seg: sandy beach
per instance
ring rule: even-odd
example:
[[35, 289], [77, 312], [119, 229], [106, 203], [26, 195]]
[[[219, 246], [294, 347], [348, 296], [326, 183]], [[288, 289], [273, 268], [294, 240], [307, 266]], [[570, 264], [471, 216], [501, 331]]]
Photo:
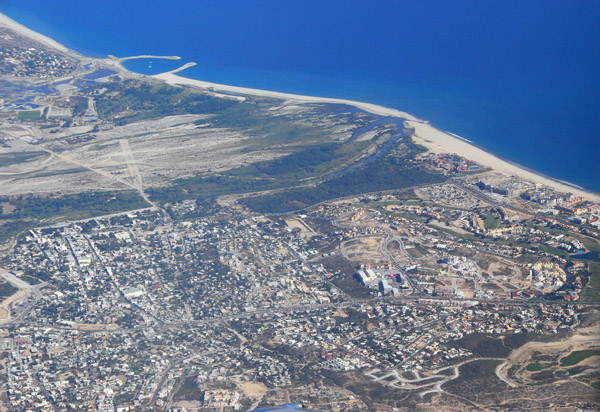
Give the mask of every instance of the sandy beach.
[[467, 142], [442, 131], [415, 117], [405, 112], [373, 104], [342, 99], [315, 97], [255, 89], [225, 85], [191, 79], [177, 75], [174, 71], [151, 76], [157, 79], [163, 80], [172, 85], [186, 85], [212, 89], [216, 91], [222, 91], [243, 94], [277, 98], [291, 101], [309, 103], [329, 103], [350, 105], [374, 114], [404, 118], [407, 126], [415, 129], [415, 141], [435, 153], [453, 153], [487, 166], [492, 167], [495, 171], [512, 176], [517, 176], [529, 181], [542, 184], [561, 192], [569, 192], [593, 201], [600, 202], [600, 195], [571, 186], [528, 170], [517, 165], [501, 159]]
[[[185, 85], [225, 92], [276, 98], [293, 102], [310, 103], [326, 103], [350, 105], [371, 113], [384, 116], [392, 116], [406, 119], [407, 126], [415, 128], [415, 140], [435, 153], [453, 153], [491, 167], [496, 171], [509, 175], [514, 175], [533, 182], [540, 183], [562, 192], [570, 192], [600, 203], [600, 194], [592, 193], [541, 175], [499, 158], [467, 142], [433, 127], [426, 122], [402, 111], [374, 104], [343, 99], [316, 97], [218, 84], [179, 76], [177, 73], [196, 64], [190, 62], [177, 69], [149, 77], [161, 80], [173, 85]], [[47, 46], [69, 55], [85, 58], [50, 38], [40, 34], [20, 24], [0, 13], [0, 26], [7, 27], [24, 36], [29, 37]], [[118, 58], [111, 56], [106, 59], [95, 59], [131, 75], [148, 77], [131, 72], [122, 67], [121, 62], [129, 59], [149, 57], [179, 60], [179, 56], [147, 56], [146, 55]]]
[[151, 77], [165, 81], [170, 84], [175, 84], [195, 86], [203, 88], [212, 88], [216, 91], [222, 91], [241, 94], [261, 96], [307, 103], [323, 103], [344, 104], [353, 106], [371, 113], [386, 116], [390, 116], [399, 117], [416, 121], [418, 119], [408, 113], [394, 109], [388, 108], [374, 104], [341, 99], [316, 97], [256, 89], [218, 84], [186, 78], [173, 73], [181, 70], [177, 69], [174, 71], [158, 74]]
[[454, 153], [482, 164], [491, 167], [496, 171], [508, 175], [514, 175], [529, 181], [542, 184], [562, 192], [569, 192], [593, 201], [600, 201], [600, 195], [577, 188], [538, 174], [501, 159], [467, 142], [435, 128], [428, 124], [421, 121], [407, 120], [406, 125], [415, 129], [415, 133], [414, 137], [416, 142], [428, 148], [431, 152], [438, 153]]

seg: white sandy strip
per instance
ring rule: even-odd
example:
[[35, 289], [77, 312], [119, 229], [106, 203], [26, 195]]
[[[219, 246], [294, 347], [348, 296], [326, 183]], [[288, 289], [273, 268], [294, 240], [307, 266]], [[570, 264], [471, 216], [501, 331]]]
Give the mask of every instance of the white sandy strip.
[[[543, 184], [563, 192], [570, 192], [584, 197], [591, 200], [600, 202], [600, 195], [579, 189], [529, 171], [505, 161], [466, 142], [434, 128], [411, 115], [405, 112], [373, 104], [341, 99], [315, 97], [255, 89], [224, 85], [185, 78], [173, 73], [192, 66], [192, 62], [174, 71], [151, 76], [163, 80], [170, 84], [188, 85], [235, 93], [268, 97], [308, 103], [329, 103], [350, 105], [377, 115], [400, 117], [407, 120], [407, 126], [415, 128], [415, 137], [418, 143], [437, 153], [453, 153], [491, 167], [500, 172], [517, 176], [530, 181]], [[68, 54], [84, 57], [57, 42], [22, 25], [0, 13], [0, 26], [7, 27], [23, 36], [31, 38], [47, 46]], [[126, 71], [119, 63], [127, 58], [121, 59], [109, 58], [101, 60], [106, 64], [113, 65]], [[171, 59], [177, 59], [177, 56], [166, 56]]]
[[34, 39], [34, 40], [47, 46], [58, 50], [66, 54], [81, 56], [77, 53], [71, 50], [59, 43], [52, 39], [34, 31], [24, 26], [13, 20], [1, 13], [0, 14], [0, 26], [6, 27], [12, 30], [20, 35]]
[[407, 126], [415, 129], [415, 138], [416, 142], [426, 147], [431, 151], [435, 153], [453, 153], [487, 166], [491, 167], [497, 171], [509, 175], [513, 175], [535, 183], [541, 183], [558, 191], [563, 192], [570, 192], [574, 194], [596, 202], [600, 201], [600, 195], [593, 193], [571, 186], [522, 168], [516, 165], [501, 159], [465, 141], [452, 136], [433, 127], [428, 124], [418, 121], [412, 121], [410, 120], [405, 122]]
[[167, 72], [152, 76], [152, 77], [163, 80], [170, 84], [181, 84], [201, 87], [202, 88], [212, 88], [216, 91], [223, 91], [242, 94], [276, 98], [280, 99], [291, 100], [309, 103], [329, 103], [350, 105], [358, 108], [378, 115], [399, 117], [412, 120], [418, 120], [417, 118], [405, 112], [373, 104], [341, 99], [316, 97], [292, 94], [241, 87], [224, 85], [197, 80], [190, 79], [176, 75], [171, 72]]
[[341, 99], [315, 97], [240, 87], [224, 85], [181, 77], [171, 72], [156, 75], [151, 77], [163, 80], [170, 84], [188, 85], [204, 88], [211, 88], [217, 91], [223, 91], [243, 94], [277, 98], [308, 103], [330, 103], [350, 105], [374, 114], [388, 116], [400, 117], [406, 119], [407, 126], [415, 128], [415, 141], [435, 153], [452, 153], [477, 162], [483, 165], [491, 167], [497, 171], [509, 175], [513, 175], [535, 183], [541, 183], [560, 192], [570, 192], [593, 201], [600, 201], [600, 195], [577, 188], [540, 175], [501, 159], [465, 141], [437, 129], [405, 112], [373, 104]]
[[120, 62], [124, 62], [129, 60], [142, 59], [153, 59], [174, 60], [179, 60], [182, 58], [179, 56], [168, 56], [146, 55], [138, 55], [136, 56], [129, 56], [127, 57], [117, 58], [113, 56], [108, 56], [114, 58], [120, 61]]

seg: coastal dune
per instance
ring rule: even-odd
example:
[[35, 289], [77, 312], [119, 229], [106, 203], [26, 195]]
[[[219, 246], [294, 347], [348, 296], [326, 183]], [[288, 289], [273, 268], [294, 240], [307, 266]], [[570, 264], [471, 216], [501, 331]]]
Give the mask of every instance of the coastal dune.
[[377, 115], [398, 117], [406, 120], [404, 125], [415, 130], [413, 137], [415, 141], [434, 153], [449, 153], [458, 155], [492, 168], [496, 171], [511, 176], [516, 176], [535, 183], [540, 183], [561, 192], [569, 192], [593, 201], [600, 202], [600, 194], [593, 193], [561, 182], [526, 169], [516, 164], [509, 162], [483, 150], [468, 142], [444, 132], [405, 112], [373, 104], [342, 99], [315, 97], [226, 85], [191, 79], [177, 75], [173, 71], [151, 76], [173, 85], [185, 85], [227, 92], [275, 98], [304, 103], [327, 103], [351, 105], [360, 109]]
[[[287, 100], [292, 102], [311, 103], [328, 103], [349, 105], [377, 115], [398, 117], [404, 119], [407, 127], [414, 128], [414, 139], [433, 153], [449, 153], [458, 155], [490, 167], [501, 173], [512, 175], [537, 183], [541, 183], [562, 192], [569, 192], [600, 203], [600, 194], [593, 193], [539, 174], [512, 163], [499, 158], [465, 141], [451, 135], [436, 128], [408, 113], [374, 104], [342, 99], [316, 97], [218, 84], [179, 76], [177, 73], [196, 64], [194, 63], [188, 63], [175, 70], [151, 76], [172, 85], [184, 85], [193, 86], [205, 89], [211, 89], [216, 92], [221, 91], [246, 95], [253, 95]], [[179, 56], [137, 56], [118, 58], [111, 56], [104, 60], [86, 58], [55, 41], [24, 26], [0, 13], [0, 25], [8, 28], [23, 36], [28, 37], [58, 51], [81, 59], [98, 61], [133, 76], [143, 76], [128, 71], [120, 64], [125, 60], [144, 57], [163, 58], [174, 60], [179, 60]]]
[[414, 120], [419, 120], [408, 113], [394, 109], [388, 108], [374, 104], [341, 99], [317, 97], [278, 92], [226, 85], [191, 79], [176, 75], [173, 71], [151, 76], [157, 79], [163, 80], [172, 85], [186, 85], [195, 86], [203, 88], [211, 88], [217, 91], [224, 91], [234, 93], [297, 101], [307, 103], [323, 103], [344, 104], [353, 106], [371, 113], [386, 116], [391, 116]]

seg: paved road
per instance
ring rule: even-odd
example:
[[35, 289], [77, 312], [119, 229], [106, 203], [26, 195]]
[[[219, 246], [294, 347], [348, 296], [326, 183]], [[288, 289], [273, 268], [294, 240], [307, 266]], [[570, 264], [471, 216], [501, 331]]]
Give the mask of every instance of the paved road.
[[[412, 294], [414, 295], [407, 295], [389, 296], [383, 297], [355, 298], [351, 300], [341, 302], [320, 304], [296, 304], [256, 309], [249, 311], [228, 314], [221, 316], [190, 321], [166, 322], [160, 322], [158, 326], [165, 327], [179, 327], [189, 324], [197, 325], [208, 324], [216, 324], [263, 314], [280, 314], [309, 311], [345, 308], [362, 304], [377, 304], [385, 302], [393, 303], [414, 302], [425, 304], [438, 302], [442, 304], [446, 301], [450, 306], [467, 302], [484, 302], [490, 305], [495, 305], [521, 307], [536, 307], [540, 305], [553, 306], [565, 306], [576, 305], [590, 307], [600, 307], [600, 302], [588, 302], [546, 301], [537, 299], [527, 300], [503, 300], [497, 299], [489, 300], [467, 299], [429, 296]], [[104, 327], [96, 329], [85, 329], [86, 332], [102, 331], [109, 332], [128, 332], [149, 327], [154, 327], [158, 325], [145, 325], [132, 328], [120, 328], [108, 329]], [[56, 326], [52, 328], [69, 330], [78, 328], [62, 326]], [[0, 326], [1, 329], [12, 323], [16, 323], [17, 318]]]
[[25, 289], [29, 290], [31, 289], [31, 285], [25, 281], [6, 271], [2, 269], [0, 269], [0, 276], [6, 280], [8, 282], [14, 286], [20, 289]]
[[29, 292], [34, 294], [38, 299], [42, 297], [40, 289], [48, 284], [45, 282], [35, 285], [31, 285], [22, 279], [5, 270], [0, 267], [0, 276], [8, 282], [19, 289], [22, 289]]
[[401, 250], [409, 259], [414, 264], [414, 260], [406, 250], [404, 244], [400, 236], [394, 236], [392, 232], [387, 228], [386, 231], [388, 237], [383, 243], [381, 247], [382, 251], [388, 258], [399, 272], [404, 280], [408, 281], [414, 293], [421, 293], [416, 282], [409, 276], [403, 271], [401, 265], [397, 262], [393, 256], [389, 251], [388, 247], [390, 243], [395, 242], [399, 244]]
[[517, 211], [524, 214], [533, 215], [537, 212], [521, 208], [509, 203], [503, 203], [499, 202], [491, 197], [486, 195], [486, 193], [467, 184], [457, 179], [450, 179], [453, 184], [469, 193], [478, 199], [497, 207], [503, 207]]
[[39, 379], [38, 374], [34, 374], [33, 376], [36, 383], [50, 404], [52, 408], [55, 412], [59, 412], [61, 411], [58, 407], [54, 402], [52, 396], [47, 390], [44, 384]]

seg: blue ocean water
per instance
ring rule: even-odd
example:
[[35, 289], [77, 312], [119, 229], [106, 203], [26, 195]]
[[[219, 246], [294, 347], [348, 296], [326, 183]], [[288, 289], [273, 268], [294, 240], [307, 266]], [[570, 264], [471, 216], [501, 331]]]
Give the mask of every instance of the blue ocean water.
[[140, 61], [127, 63], [129, 68], [146, 74], [171, 69], [191, 60], [199, 64], [181, 75], [219, 83], [287, 92], [365, 101], [405, 110], [445, 130], [461, 135], [495, 154], [548, 175], [600, 192], [600, 2], [593, 0], [570, 2], [554, 0], [503, 1], [439, 0], [366, 2], [354, 0], [280, 2], [276, 0], [185, 1], [131, 0], [124, 2], [113, 0], [62, 3], [28, 0], [0, 0], [0, 12], [74, 49], [90, 56], [154, 54], [182, 56], [179, 62]]

